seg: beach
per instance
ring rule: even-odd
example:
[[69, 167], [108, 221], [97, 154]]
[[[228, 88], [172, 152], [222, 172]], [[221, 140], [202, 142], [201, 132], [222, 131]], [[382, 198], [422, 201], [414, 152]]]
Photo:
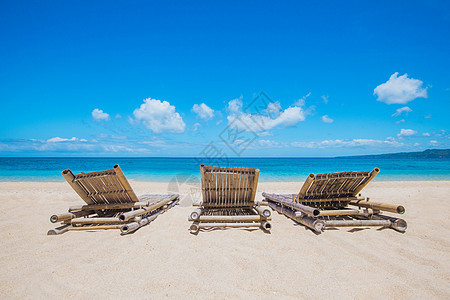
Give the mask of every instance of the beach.
[[[47, 230], [57, 227], [48, 220], [51, 214], [66, 212], [69, 206], [83, 203], [66, 182], [0, 182], [1, 239], [0, 252], [0, 294], [1, 298], [150, 298], [271, 298], [387, 298], [391, 299], [426, 298], [450, 299], [450, 237], [449, 205], [450, 181], [373, 181], [361, 193], [374, 201], [399, 204], [407, 208], [403, 217], [408, 223], [407, 232], [402, 234], [391, 229], [365, 228], [361, 229], [343, 228], [328, 230], [319, 235], [272, 211], [272, 231], [234, 229], [202, 231], [197, 235], [189, 234], [188, 214], [193, 210], [192, 203], [200, 201], [200, 187], [198, 183], [181, 184], [176, 186], [161, 182], [148, 182], [129, 180], [136, 194], [177, 192], [182, 195], [181, 203], [160, 216], [153, 222], [133, 234], [122, 236], [118, 230], [90, 232], [68, 232], [59, 236], [47, 236]], [[256, 200], [262, 200], [261, 192], [297, 193], [303, 182], [260, 182]]]

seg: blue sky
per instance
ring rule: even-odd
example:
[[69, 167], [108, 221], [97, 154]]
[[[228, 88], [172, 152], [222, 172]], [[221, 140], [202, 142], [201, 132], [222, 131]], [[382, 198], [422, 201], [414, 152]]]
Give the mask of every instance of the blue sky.
[[241, 156], [336, 156], [424, 150], [430, 148], [450, 148], [449, 124], [450, 92], [450, 6], [448, 1], [365, 1], [245, 2], [221, 1], [153, 3], [149, 1], [1, 1], [0, 7], [0, 98], [2, 109], [0, 124], [0, 156], [195, 156], [212, 155]]

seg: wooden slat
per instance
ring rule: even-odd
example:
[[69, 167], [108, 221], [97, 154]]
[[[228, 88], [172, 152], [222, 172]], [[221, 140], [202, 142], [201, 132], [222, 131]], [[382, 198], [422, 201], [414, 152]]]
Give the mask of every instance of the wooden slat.
[[[205, 172], [201, 173], [205, 176], [202, 180], [202, 193], [204, 190], [203, 201], [204, 206], [215, 207], [246, 207], [251, 206], [254, 202], [258, 178], [256, 169], [248, 168], [208, 167], [204, 166]], [[207, 197], [209, 192], [212, 197]], [[211, 179], [208, 183], [208, 176]]]
[[83, 178], [78, 179], [77, 182], [81, 183], [83, 188], [85, 188], [88, 196], [92, 201], [94, 203], [98, 204], [97, 200], [91, 196], [90, 195], [96, 192], [95, 188], [92, 186], [89, 180], [89, 179], [83, 177]]
[[215, 178], [214, 173], [212, 167], [211, 170], [209, 174], [210, 175], [210, 179], [209, 186], [211, 193], [210, 202], [215, 202], [216, 198], [215, 183]]
[[226, 175], [226, 179], [228, 188], [228, 192], [226, 194], [226, 205], [228, 206], [232, 204], [231, 200], [232, 190], [233, 184], [231, 178], [232, 180], [232, 169], [231, 169], [227, 171]]
[[348, 189], [347, 193], [353, 194], [353, 192], [359, 185], [363, 180], [365, 178], [361, 177], [357, 177], [354, 182]]
[[98, 181], [98, 177], [91, 177], [89, 178], [84, 179], [88, 181], [90, 181], [89, 182], [95, 190], [96, 192], [91, 195], [92, 198], [96, 200], [94, 201], [97, 203], [105, 203], [105, 201], [103, 197], [102, 196], [102, 192], [104, 192], [104, 191], [101, 186], [101, 185]]
[[234, 186], [234, 190], [232, 194], [233, 195], [233, 199], [232, 203], [237, 203], [239, 199], [239, 174], [238, 169], [236, 166], [233, 170], [233, 174], [234, 178], [233, 177]]
[[253, 179], [253, 181], [252, 192], [250, 201], [253, 202], [255, 201], [256, 191], [257, 193], [257, 188], [259, 177], [259, 169], [256, 169], [255, 172]]
[[225, 185], [224, 180], [224, 175], [223, 168], [221, 167], [219, 167], [218, 174], [219, 183], [218, 184], [219, 199], [219, 203], [223, 206], [225, 205], [224, 200], [224, 189]]
[[244, 198], [243, 203], [246, 202], [248, 202], [249, 196], [249, 181], [250, 177], [249, 170], [247, 167], [245, 170], [245, 183]]
[[366, 179], [353, 191], [353, 195], [357, 196], [356, 195], [372, 180], [380, 171], [379, 168], [374, 168], [368, 175]]
[[204, 169], [204, 176], [205, 190], [206, 196], [203, 200], [204, 203], [209, 203], [209, 202], [211, 198], [211, 193], [209, 187], [210, 187], [209, 178], [209, 172], [207, 171], [208, 167], [205, 166]]
[[205, 169], [203, 163], [201, 166], [200, 164], [201, 181], [202, 197], [202, 198], [204, 202], [206, 198], [206, 194], [205, 177]]
[[307, 205], [317, 204], [319, 202], [323, 203], [319, 205], [338, 206], [346, 205], [350, 199], [358, 194], [360, 190], [370, 182], [378, 173], [380, 169], [376, 168], [371, 172], [366, 171], [352, 172], [328, 173], [313, 175], [315, 174], [310, 174], [302, 187], [300, 193], [296, 196], [295, 201]]
[[241, 203], [244, 195], [244, 168], [238, 168], [240, 177], [239, 179], [240, 183], [239, 184], [240, 188], [239, 193], [238, 204]]
[[217, 189], [218, 175], [217, 176], [218, 167], [213, 167], [213, 184], [212, 189], [213, 187], [214, 201], [216, 203], [220, 203], [219, 200]]
[[[115, 165], [113, 169], [104, 171], [98, 171], [74, 175], [70, 172], [73, 176], [73, 181], [72, 186], [87, 204], [106, 204], [121, 203], [138, 202], [139, 200], [132, 189], [119, 166]], [[68, 172], [69, 170], [63, 171], [63, 176], [67, 177]]]
[[332, 182], [327, 178], [322, 175], [320, 177], [321, 179], [316, 181], [314, 185], [315, 186], [311, 186], [312, 190], [308, 191], [307, 196], [312, 197], [320, 195], [324, 194], [323, 193], [323, 191], [327, 189], [327, 186]]
[[246, 168], [242, 168], [242, 192], [239, 204], [241, 204], [245, 202], [246, 201], [247, 183], [247, 178], [248, 178], [247, 174], [247, 170]]
[[352, 177], [348, 178], [348, 179], [344, 186], [342, 187], [341, 192], [344, 194], [348, 194], [348, 192], [350, 188], [354, 183], [357, 180], [356, 175], [357, 172], [352, 172]]
[[118, 190], [116, 185], [113, 181], [115, 176], [104, 176], [103, 178], [104, 184], [105, 182], [106, 189], [109, 193], [106, 197], [108, 202], [111, 203], [119, 203], [123, 202], [120, 200], [119, 194], [124, 190]]
[[118, 165], [115, 165], [114, 168], [117, 177], [120, 182], [124, 188], [127, 193], [128, 197], [130, 197], [132, 202], [138, 202], [138, 199], [136, 195], [132, 189], [128, 181], [122, 171]]

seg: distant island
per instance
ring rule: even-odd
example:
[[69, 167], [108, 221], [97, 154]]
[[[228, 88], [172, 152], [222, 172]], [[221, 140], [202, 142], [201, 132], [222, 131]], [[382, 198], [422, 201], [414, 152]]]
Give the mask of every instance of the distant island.
[[386, 154], [372, 155], [349, 156], [342, 156], [337, 158], [450, 158], [450, 149], [429, 149], [421, 152], [406, 152]]

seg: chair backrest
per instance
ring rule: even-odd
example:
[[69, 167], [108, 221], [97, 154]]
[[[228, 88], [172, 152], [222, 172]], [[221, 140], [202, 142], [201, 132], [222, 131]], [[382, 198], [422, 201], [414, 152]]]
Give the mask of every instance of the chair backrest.
[[323, 201], [327, 199], [334, 199], [356, 197], [361, 190], [379, 173], [380, 169], [376, 168], [373, 171], [347, 172], [336, 173], [310, 174], [301, 189], [296, 198], [296, 202], [306, 202]]
[[62, 175], [71, 186], [84, 201], [88, 204], [100, 204], [123, 203], [137, 202], [138, 198], [137, 197], [119, 166], [120, 165], [114, 165], [113, 169], [102, 171], [86, 173], [74, 174], [68, 169], [63, 171]]
[[203, 203], [203, 207], [246, 207], [253, 206], [255, 198], [259, 174], [259, 169], [249, 168], [232, 168], [208, 166], [200, 165], [202, 189]]

